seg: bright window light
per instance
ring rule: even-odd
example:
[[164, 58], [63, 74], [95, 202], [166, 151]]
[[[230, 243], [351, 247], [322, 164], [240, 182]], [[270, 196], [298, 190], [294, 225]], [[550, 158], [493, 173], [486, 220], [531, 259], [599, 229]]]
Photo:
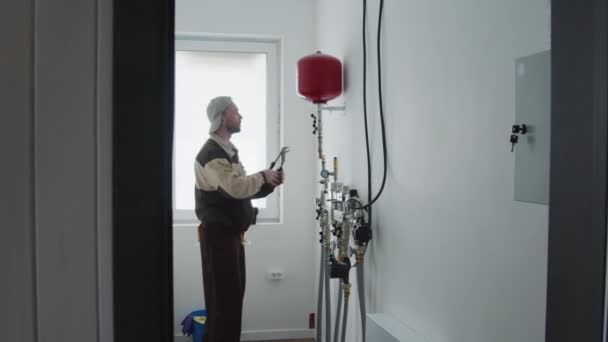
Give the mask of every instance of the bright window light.
[[[267, 168], [269, 164], [269, 151], [278, 150], [278, 130], [271, 129], [278, 126], [278, 113], [268, 106], [269, 100], [278, 99], [278, 95], [268, 93], [277, 87], [271, 84], [274, 80], [275, 72], [269, 72], [269, 53], [265, 51], [239, 51], [238, 43], [229, 44], [232, 49], [223, 49], [221, 45], [197, 42], [197, 49], [179, 49], [180, 45], [176, 43], [175, 68], [175, 120], [174, 153], [174, 212], [177, 219], [195, 220], [194, 210], [195, 206], [194, 193], [194, 169], [195, 157], [209, 136], [209, 123], [206, 113], [206, 107], [210, 100], [217, 96], [231, 96], [243, 117], [240, 133], [234, 134], [231, 140], [239, 150], [239, 157], [247, 173], [251, 174]], [[278, 196], [274, 194], [267, 198], [254, 200], [253, 205], [259, 208], [262, 219], [278, 219]]]

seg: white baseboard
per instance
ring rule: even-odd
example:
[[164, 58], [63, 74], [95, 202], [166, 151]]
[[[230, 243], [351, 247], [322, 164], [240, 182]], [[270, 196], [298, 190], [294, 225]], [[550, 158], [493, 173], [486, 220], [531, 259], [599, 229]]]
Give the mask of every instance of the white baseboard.
[[[311, 338], [315, 337], [315, 330], [311, 329], [296, 329], [292, 330], [258, 330], [242, 331], [241, 336], [241, 341], [266, 341], [290, 339], [294, 339]], [[174, 342], [192, 342], [192, 336], [187, 337], [180, 335], [174, 335]]]
[[298, 330], [271, 330], [249, 331], [243, 331], [241, 334], [241, 341], [266, 341], [279, 340], [292, 339], [313, 338], [315, 335], [315, 330], [311, 329], [300, 329]]

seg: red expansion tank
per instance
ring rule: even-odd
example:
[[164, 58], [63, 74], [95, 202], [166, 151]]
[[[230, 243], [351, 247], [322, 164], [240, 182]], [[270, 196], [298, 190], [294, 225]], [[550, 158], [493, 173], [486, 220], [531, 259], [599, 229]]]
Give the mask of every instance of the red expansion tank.
[[307, 99], [315, 103], [326, 103], [327, 101], [339, 96], [342, 92], [342, 65], [338, 58], [319, 52], [306, 56], [298, 60], [297, 65], [297, 79], [298, 95]]

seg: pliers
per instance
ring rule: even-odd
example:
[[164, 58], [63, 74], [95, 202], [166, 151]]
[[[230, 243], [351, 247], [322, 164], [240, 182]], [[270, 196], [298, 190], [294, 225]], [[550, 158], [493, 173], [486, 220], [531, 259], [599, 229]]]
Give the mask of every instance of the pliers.
[[281, 161], [279, 167], [277, 170], [278, 172], [282, 171], [284, 163], [286, 158], [285, 156], [290, 150], [290, 148], [286, 146], [284, 146], [280, 151], [279, 155], [276, 158], [271, 164], [269, 169], [273, 169], [280, 158]]

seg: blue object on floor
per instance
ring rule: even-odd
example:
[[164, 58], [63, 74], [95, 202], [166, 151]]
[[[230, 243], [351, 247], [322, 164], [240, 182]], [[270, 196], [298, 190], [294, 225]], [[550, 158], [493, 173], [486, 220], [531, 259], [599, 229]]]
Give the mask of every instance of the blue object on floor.
[[204, 333], [206, 324], [207, 314], [206, 310], [199, 310], [192, 313], [193, 317], [193, 342], [202, 342], [202, 337]]
[[181, 323], [182, 327], [182, 333], [187, 336], [193, 335], [193, 342], [201, 342], [202, 338], [205, 328], [207, 316], [207, 312], [203, 309], [204, 310], [197, 310], [192, 312], [185, 317]]
[[193, 342], [202, 342], [202, 337], [204, 333], [206, 324], [207, 314], [206, 310], [199, 310], [192, 313], [193, 317]]

